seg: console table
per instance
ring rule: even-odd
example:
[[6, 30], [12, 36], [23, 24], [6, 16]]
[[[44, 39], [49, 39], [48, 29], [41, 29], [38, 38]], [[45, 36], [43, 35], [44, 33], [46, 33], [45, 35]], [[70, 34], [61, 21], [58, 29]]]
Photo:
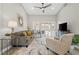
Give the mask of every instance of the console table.
[[[0, 54], [3, 55], [4, 53], [5, 52], [11, 48], [11, 38], [9, 37], [4, 37], [6, 38], [1, 38], [0, 41]], [[8, 53], [7, 52], [7, 54], [8, 54]]]

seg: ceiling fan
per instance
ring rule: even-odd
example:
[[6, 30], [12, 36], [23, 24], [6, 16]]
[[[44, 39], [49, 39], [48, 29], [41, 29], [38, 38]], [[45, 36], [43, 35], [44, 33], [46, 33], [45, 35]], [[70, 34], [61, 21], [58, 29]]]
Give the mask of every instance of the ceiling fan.
[[51, 6], [53, 4], [49, 4], [45, 5], [45, 3], [41, 3], [41, 6], [35, 6], [33, 7], [41, 9], [43, 13], [45, 13], [45, 9]]

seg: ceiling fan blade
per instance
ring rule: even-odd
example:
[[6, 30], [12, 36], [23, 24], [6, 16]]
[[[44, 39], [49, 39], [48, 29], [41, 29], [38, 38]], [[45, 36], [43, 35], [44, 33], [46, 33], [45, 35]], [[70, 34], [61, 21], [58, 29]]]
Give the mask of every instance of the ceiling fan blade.
[[33, 6], [36, 8], [42, 9], [42, 7]]
[[49, 4], [45, 6], [43, 7], [46, 8], [52, 5], [53, 4]]

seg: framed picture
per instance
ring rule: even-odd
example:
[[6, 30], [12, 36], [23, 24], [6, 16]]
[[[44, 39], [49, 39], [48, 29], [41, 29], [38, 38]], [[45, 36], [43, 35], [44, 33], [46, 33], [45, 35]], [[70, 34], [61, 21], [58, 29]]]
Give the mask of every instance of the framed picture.
[[18, 22], [19, 26], [23, 26], [23, 19], [20, 15], [18, 18]]

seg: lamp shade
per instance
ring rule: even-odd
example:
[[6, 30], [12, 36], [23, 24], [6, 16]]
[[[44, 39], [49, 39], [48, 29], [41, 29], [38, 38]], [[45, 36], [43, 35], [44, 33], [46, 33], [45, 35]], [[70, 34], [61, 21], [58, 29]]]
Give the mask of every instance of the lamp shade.
[[17, 27], [17, 22], [15, 21], [9, 21], [8, 23], [8, 27], [15, 28], [13, 27]]

